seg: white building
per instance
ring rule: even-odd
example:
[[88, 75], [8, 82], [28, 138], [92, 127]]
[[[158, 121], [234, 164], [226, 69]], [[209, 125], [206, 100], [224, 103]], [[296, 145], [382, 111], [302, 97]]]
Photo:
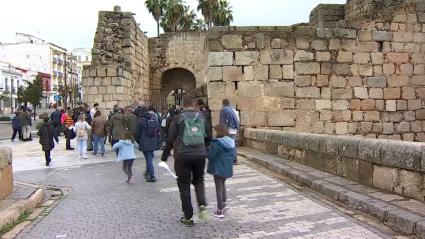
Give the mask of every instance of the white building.
[[4, 96], [4, 99], [0, 100], [0, 113], [13, 113], [18, 106], [17, 97], [17, 91], [19, 86], [24, 86], [23, 72], [19, 69], [8, 63], [4, 62], [0, 62], [0, 95]]
[[64, 85], [66, 67], [65, 62], [67, 49], [66, 49], [51, 43], [47, 43], [43, 40], [34, 36], [28, 34], [16, 33], [16, 42], [12, 43], [0, 44], [0, 61], [7, 62], [19, 68], [29, 70], [29, 71], [43, 73], [43, 84], [46, 84], [42, 106], [52, 103], [58, 103], [54, 100], [55, 96], [59, 94], [59, 88]]
[[78, 84], [80, 95], [80, 100], [82, 100], [82, 76], [83, 66], [90, 65], [91, 65], [92, 56], [91, 53], [91, 49], [89, 48], [77, 48], [72, 51], [71, 52], [70, 54], [76, 58], [76, 62], [78, 77]]

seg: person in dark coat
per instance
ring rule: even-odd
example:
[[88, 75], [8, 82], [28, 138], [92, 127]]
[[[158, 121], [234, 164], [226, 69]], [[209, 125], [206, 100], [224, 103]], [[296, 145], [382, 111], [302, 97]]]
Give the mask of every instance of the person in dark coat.
[[46, 166], [49, 166], [51, 159], [50, 154], [55, 145], [53, 140], [55, 140], [59, 144], [59, 140], [57, 136], [56, 131], [54, 127], [49, 121], [47, 117], [42, 120], [44, 121], [42, 126], [39, 130], [37, 134], [40, 137], [39, 140], [40, 145], [41, 143], [42, 149], [45, 153]]
[[126, 120], [127, 126], [127, 131], [135, 132], [136, 130], [137, 120], [137, 116], [134, 114], [133, 113], [131, 108], [129, 107], [128, 106], [125, 110], [125, 112], [124, 116]]
[[57, 135], [60, 136], [61, 128], [61, 119], [63, 112], [61, 112], [56, 104], [53, 105], [55, 106], [53, 106], [55, 110], [51, 113], [50, 117], [52, 124], [53, 127], [55, 128], [56, 132]]
[[148, 108], [144, 105], [141, 109], [140, 116], [141, 116], [138, 120], [135, 133], [137, 141], [139, 145], [139, 150], [142, 151], [146, 160], [146, 166], [145, 177], [148, 182], [156, 182], [154, 171], [153, 161], [154, 157], [154, 151], [159, 149], [160, 145], [160, 126], [158, 121], [157, 116], [152, 113], [148, 112]]
[[13, 142], [15, 138], [17, 133], [18, 133], [20, 141], [21, 139], [22, 141], [22, 132], [21, 128], [22, 128], [21, 118], [17, 116], [19, 116], [19, 111], [16, 111], [15, 114], [15, 116], [12, 121], [12, 125], [13, 133], [11, 138], [12, 142]]

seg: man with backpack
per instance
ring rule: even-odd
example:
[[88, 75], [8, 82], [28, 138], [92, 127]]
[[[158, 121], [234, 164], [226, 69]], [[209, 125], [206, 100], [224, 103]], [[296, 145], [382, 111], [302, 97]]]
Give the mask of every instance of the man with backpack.
[[[111, 142], [112, 146], [120, 140], [126, 130], [127, 126], [127, 124], [126, 120], [119, 107], [114, 107], [113, 112], [115, 113], [109, 118], [108, 123], [109, 132], [111, 136]], [[118, 156], [118, 149], [116, 152]]]
[[144, 174], [147, 182], [156, 182], [154, 171], [153, 161], [154, 157], [154, 151], [160, 149], [160, 126], [159, 122], [154, 114], [149, 112], [148, 107], [142, 105], [140, 112], [140, 118], [138, 119], [135, 133], [135, 137], [137, 142], [139, 146], [139, 150], [142, 151], [146, 160], [146, 169]]
[[[230, 101], [227, 99], [222, 100], [223, 108], [220, 110], [219, 123], [222, 124], [226, 125], [228, 128], [230, 137], [234, 139], [236, 141], [237, 139], [238, 131], [240, 128], [240, 123], [238, 115], [238, 112], [230, 105]], [[236, 147], [235, 148], [235, 158], [233, 163], [236, 165], [238, 164], [237, 158]]]
[[210, 126], [205, 120], [203, 116], [195, 107], [195, 102], [191, 97], [185, 96], [183, 99], [183, 104], [184, 110], [172, 120], [169, 130], [166, 145], [161, 160], [166, 162], [170, 154], [171, 149], [174, 148], [174, 155], [175, 161], [174, 166], [177, 177], [177, 182], [180, 194], [184, 216], [180, 220], [181, 223], [189, 226], [194, 226], [193, 218], [193, 209], [191, 201], [190, 188], [190, 183], [194, 184], [199, 211], [198, 216], [202, 219], [206, 219], [207, 215], [205, 193], [204, 177], [206, 150], [206, 145], [211, 139]]

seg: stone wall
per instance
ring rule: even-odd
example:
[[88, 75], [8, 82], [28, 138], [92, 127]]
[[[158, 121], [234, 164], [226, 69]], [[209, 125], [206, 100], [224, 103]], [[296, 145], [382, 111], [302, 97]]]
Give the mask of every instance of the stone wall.
[[12, 161], [12, 152], [10, 148], [2, 147], [0, 147], [0, 200], [4, 199], [7, 195], [11, 193], [13, 189], [13, 182]]
[[111, 12], [103, 11], [99, 12], [99, 18], [92, 53], [92, 64], [84, 68], [83, 75], [83, 82], [84, 102], [93, 105], [96, 101], [106, 114], [114, 105], [118, 103], [122, 106], [127, 106], [139, 99], [150, 95], [149, 84], [149, 74], [148, 39], [140, 29], [131, 12], [121, 12], [119, 7], [115, 7], [115, 11]]
[[182, 68], [189, 71], [194, 75], [196, 83], [196, 88], [206, 85], [207, 60], [208, 54], [206, 34], [205, 32], [179, 32], [175, 33], [162, 34], [160, 37], [149, 39], [150, 78], [152, 91], [154, 95], [158, 95], [162, 97], [167, 96], [171, 89], [163, 89], [161, 82], [163, 75], [166, 71], [176, 68]]
[[425, 121], [425, 10], [421, 4], [414, 4], [399, 9], [391, 15], [391, 19], [362, 20], [356, 28], [321, 28], [299, 25], [288, 27], [222, 27], [214, 28], [208, 32], [209, 59], [208, 86], [209, 103], [213, 111], [213, 118], [216, 123], [222, 99], [229, 98], [241, 113], [241, 124], [246, 127], [264, 127], [289, 131], [344, 135], [361, 135], [373, 138], [390, 139], [399, 139], [409, 141], [425, 141], [424, 125]]
[[277, 155], [283, 158], [295, 161], [326, 172], [353, 180], [365, 185], [371, 186], [423, 201], [425, 201], [425, 144], [421, 143], [392, 141], [377, 139], [363, 139], [359, 137], [341, 136], [329, 136], [317, 134], [288, 132], [274, 130], [254, 129], [247, 129], [243, 132], [248, 146], [269, 154]]
[[320, 4], [310, 12], [310, 25], [321, 28], [333, 28], [337, 27], [337, 23], [341, 20], [345, 20], [345, 5], [343, 4]]

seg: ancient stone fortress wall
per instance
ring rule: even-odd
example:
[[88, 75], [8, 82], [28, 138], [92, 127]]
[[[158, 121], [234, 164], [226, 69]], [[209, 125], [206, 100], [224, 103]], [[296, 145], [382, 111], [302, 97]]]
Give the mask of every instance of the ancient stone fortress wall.
[[175, 33], [162, 34], [160, 37], [149, 39], [150, 78], [151, 82], [151, 88], [153, 95], [157, 95], [163, 97], [167, 95], [172, 90], [179, 88], [185, 88], [185, 86], [181, 86], [173, 88], [167, 87], [163, 87], [161, 84], [163, 73], [174, 68], [182, 68], [189, 71], [194, 75], [196, 83], [196, 88], [206, 85], [207, 60], [208, 54], [206, 34], [205, 32], [179, 32]]
[[[359, 135], [383, 139], [399, 139], [409, 141], [425, 141], [424, 125], [425, 121], [424, 101], [425, 97], [425, 11], [423, 1], [396, 5], [399, 1], [383, 1], [398, 6], [382, 18], [375, 17], [369, 19], [363, 15], [363, 10], [359, 10], [360, 1], [352, 0], [345, 7], [347, 19], [334, 18], [337, 28], [318, 28], [314, 26], [298, 25], [287, 27], [222, 27], [214, 28], [208, 32], [209, 59], [208, 86], [209, 103], [213, 111], [213, 119], [216, 121], [222, 98], [229, 98], [241, 113], [241, 124], [246, 127], [264, 127], [289, 131], [344, 135]], [[375, 6], [376, 0], [361, 1], [367, 6]], [[311, 24], [320, 25], [320, 19]]]
[[150, 95], [149, 86], [149, 69], [148, 46], [148, 39], [138, 26], [131, 12], [121, 12], [119, 7], [116, 7], [113, 12], [109, 12], [103, 11], [99, 12], [99, 18], [92, 51], [92, 62], [91, 66], [85, 67], [83, 73], [83, 97], [85, 102], [92, 106], [96, 101], [106, 114], [114, 105], [118, 103], [122, 106], [126, 106], [143, 97]]

